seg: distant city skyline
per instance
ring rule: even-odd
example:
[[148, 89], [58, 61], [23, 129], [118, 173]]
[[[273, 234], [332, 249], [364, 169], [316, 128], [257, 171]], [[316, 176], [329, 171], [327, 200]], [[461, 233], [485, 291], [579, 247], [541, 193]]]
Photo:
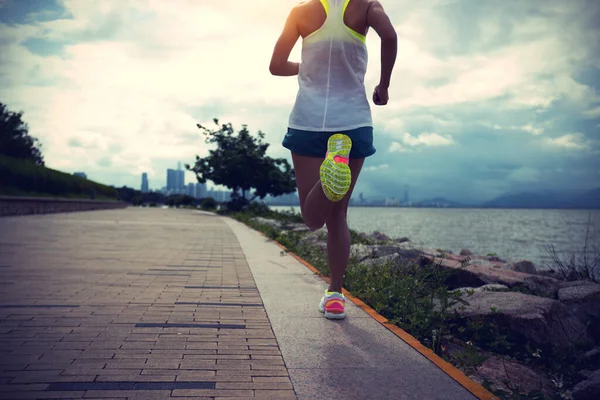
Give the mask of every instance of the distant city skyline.
[[149, 191], [149, 187], [148, 176], [146, 172], [145, 171], [142, 175], [142, 179], [141, 190], [142, 193], [148, 193]]

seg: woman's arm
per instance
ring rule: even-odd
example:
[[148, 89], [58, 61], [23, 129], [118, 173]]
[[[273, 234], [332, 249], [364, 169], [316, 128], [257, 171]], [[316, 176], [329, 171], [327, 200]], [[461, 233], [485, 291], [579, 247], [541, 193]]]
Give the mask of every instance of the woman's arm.
[[379, 1], [373, 1], [370, 5], [367, 14], [367, 19], [368, 25], [374, 28], [381, 40], [381, 72], [380, 81], [375, 90], [374, 97], [375, 104], [380, 105], [385, 105], [388, 101], [388, 90], [390, 83], [392, 71], [396, 60], [397, 52], [397, 35], [393, 26], [383, 7]]
[[275, 46], [269, 67], [269, 71], [276, 76], [293, 76], [298, 74], [299, 67], [299, 63], [288, 61], [289, 56], [300, 35], [297, 29], [297, 10], [295, 7], [290, 13], [287, 19], [283, 30]]

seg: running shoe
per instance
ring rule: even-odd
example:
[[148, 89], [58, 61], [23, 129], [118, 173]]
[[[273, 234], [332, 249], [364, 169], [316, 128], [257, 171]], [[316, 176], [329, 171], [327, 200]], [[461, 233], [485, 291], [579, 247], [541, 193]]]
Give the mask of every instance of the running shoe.
[[319, 307], [320, 312], [324, 313], [327, 319], [344, 319], [345, 317], [344, 309], [345, 305], [345, 297], [342, 293], [336, 292], [330, 292], [326, 290], [324, 295], [320, 302]]
[[352, 141], [347, 135], [341, 134], [333, 134], [328, 141], [328, 148], [325, 159], [321, 165], [320, 170], [320, 177], [322, 186], [325, 194], [328, 199], [333, 202], [337, 202], [343, 199], [350, 187], [351, 183], [351, 172], [349, 166], [349, 156], [352, 145]]

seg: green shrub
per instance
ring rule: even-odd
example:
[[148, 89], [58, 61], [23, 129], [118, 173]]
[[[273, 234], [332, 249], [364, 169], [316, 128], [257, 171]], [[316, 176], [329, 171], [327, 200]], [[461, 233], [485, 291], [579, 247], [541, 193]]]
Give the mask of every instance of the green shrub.
[[0, 155], [0, 194], [13, 195], [25, 195], [40, 194], [55, 197], [80, 197], [102, 199], [117, 199], [117, 192], [115, 188], [100, 184], [86, 179], [48, 168], [37, 165], [30, 161], [26, 160], [12, 158]]
[[202, 209], [207, 210], [213, 210], [217, 209], [218, 205], [218, 204], [214, 198], [210, 197], [203, 199], [200, 205]]

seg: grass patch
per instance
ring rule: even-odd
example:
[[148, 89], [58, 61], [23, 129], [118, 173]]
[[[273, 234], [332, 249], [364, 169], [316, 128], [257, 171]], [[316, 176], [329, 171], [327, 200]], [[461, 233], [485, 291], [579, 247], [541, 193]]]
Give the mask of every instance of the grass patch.
[[70, 197], [75, 198], [117, 199], [117, 189], [59, 171], [37, 165], [30, 161], [0, 155], [0, 194], [17, 196], [22, 195], [32, 196], [37, 193], [46, 197]]

